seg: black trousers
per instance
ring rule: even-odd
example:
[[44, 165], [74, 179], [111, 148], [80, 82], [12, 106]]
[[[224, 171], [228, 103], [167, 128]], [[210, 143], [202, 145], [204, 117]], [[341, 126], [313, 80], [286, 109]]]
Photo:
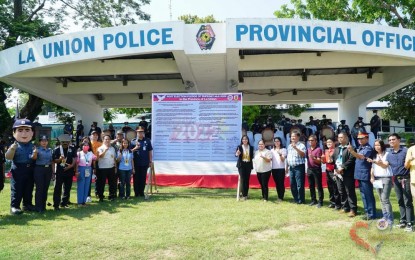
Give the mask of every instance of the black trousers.
[[[54, 203], [53, 205], [55, 208], [60, 206], [65, 206], [69, 204], [70, 194], [70, 192], [72, 185], [73, 180], [74, 172], [70, 170], [69, 170], [65, 172], [57, 172], [56, 175], [55, 185], [54, 189], [53, 198]], [[63, 197], [62, 194], [62, 186], [63, 188]]]
[[317, 184], [318, 196], [318, 203], [322, 204], [323, 202], [324, 196], [324, 192], [322, 184], [322, 172], [320, 167], [318, 168], [308, 168], [307, 170], [307, 174], [309, 185], [311, 199], [313, 202], [317, 202], [315, 187]]
[[243, 197], [248, 197], [250, 178], [252, 169], [251, 168], [252, 163], [242, 162], [240, 167], [238, 169], [239, 174], [241, 183], [241, 192]]
[[338, 177], [336, 177], [336, 181], [340, 195], [341, 205], [342, 208], [347, 211], [352, 210], [357, 213], [357, 199], [355, 189], [355, 180], [353, 176], [350, 177], [348, 176], [343, 175], [343, 180], [342, 180]]
[[32, 204], [34, 182], [33, 177], [33, 173], [34, 169], [32, 165], [28, 164], [15, 164], [11, 171], [12, 174], [10, 182], [11, 190], [11, 207], [19, 208], [23, 199], [23, 206], [31, 206]]
[[272, 169], [272, 176], [274, 180], [276, 187], [277, 194], [279, 199], [283, 200], [284, 199], [285, 187], [284, 180], [285, 182], [285, 169]]
[[35, 204], [36, 210], [40, 210], [42, 211], [46, 210], [46, 204], [48, 192], [48, 190], [50, 183], [52, 175], [52, 169], [51, 164], [49, 167], [39, 166], [35, 166], [34, 175], [34, 181], [36, 186], [35, 197]]
[[149, 166], [139, 166], [135, 165], [135, 173], [133, 176], [133, 182], [134, 192], [136, 197], [140, 196], [144, 196], [144, 191], [146, 183], [147, 169], [148, 171]]
[[115, 173], [115, 169], [114, 167], [112, 168], [101, 168], [97, 171], [96, 175], [97, 173], [96, 187], [99, 198], [102, 199], [104, 198], [104, 193], [106, 181], [108, 180], [109, 191], [109, 195], [108, 198], [111, 199], [116, 198], [117, 186], [117, 179]]
[[341, 203], [340, 194], [338, 189], [337, 184], [334, 173], [333, 171], [326, 170], [327, 185], [329, 193], [329, 198], [330, 204], [336, 206], [334, 207], [339, 208], [341, 207]]
[[411, 195], [410, 180], [409, 175], [407, 176], [394, 176], [394, 187], [396, 195], [398, 202], [400, 213], [400, 223], [407, 223], [414, 224], [414, 211], [412, 193]]
[[269, 172], [257, 172], [257, 177], [260, 184], [262, 193], [262, 197], [264, 200], [268, 200], [269, 189], [268, 186], [269, 180], [271, 175], [271, 171], [267, 171]]

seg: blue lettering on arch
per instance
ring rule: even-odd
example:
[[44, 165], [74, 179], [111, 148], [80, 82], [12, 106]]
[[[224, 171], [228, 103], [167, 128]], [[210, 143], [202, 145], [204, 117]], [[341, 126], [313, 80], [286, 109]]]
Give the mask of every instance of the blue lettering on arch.
[[241, 41], [241, 36], [247, 34], [248, 32], [248, 26], [244, 25], [236, 25], [236, 41]]
[[280, 25], [278, 25], [279, 33], [280, 33], [280, 37], [282, 41], [287, 41], [288, 39], [288, 38], [290, 31], [290, 27], [291, 29], [290, 25], [284, 25], [286, 26]]
[[298, 28], [299, 38], [298, 36], [299, 42], [303, 42], [303, 38], [304, 40], [305, 38], [306, 42], [311, 42], [311, 30], [310, 26], [306, 26], [305, 29], [303, 26], [299, 26]]
[[74, 38], [76, 39], [73, 39], [71, 44], [72, 52], [76, 54], [77, 53], [79, 53], [82, 49], [82, 41], [78, 38]]
[[103, 37], [104, 46], [104, 50], [108, 50], [108, 46], [111, 42], [112, 44], [114, 40], [114, 36], [111, 34], [104, 34]]
[[267, 41], [273, 41], [277, 39], [277, 29], [275, 25], [268, 25], [264, 27], [264, 36]]
[[171, 36], [172, 28], [163, 28], [162, 31], [162, 44], [165, 45], [169, 44], [173, 44], [173, 40], [171, 39], [172, 35]]
[[324, 36], [326, 35], [322, 35], [320, 37], [318, 32], [320, 31], [322, 34], [325, 33], [325, 29], [324, 28], [320, 26], [316, 26], [313, 30], [313, 38], [315, 42], [320, 43], [324, 42], [326, 37]]
[[153, 40], [152, 38], [152, 34], [156, 35], [157, 36], [161, 35], [159, 31], [155, 29], [152, 29], [148, 31], [147, 36], [147, 42], [151, 45], [157, 45], [160, 41], [159, 37], [158, 37]]
[[372, 46], [374, 42], [374, 36], [373, 32], [372, 32], [369, 30], [365, 30], [364, 32], [363, 30], [362, 37], [362, 41], [364, 45], [368, 46]]
[[262, 41], [262, 35], [261, 37], [262, 29], [261, 25], [250, 25], [250, 41], [255, 41], [255, 37], [254, 36], [256, 33], [258, 41]]

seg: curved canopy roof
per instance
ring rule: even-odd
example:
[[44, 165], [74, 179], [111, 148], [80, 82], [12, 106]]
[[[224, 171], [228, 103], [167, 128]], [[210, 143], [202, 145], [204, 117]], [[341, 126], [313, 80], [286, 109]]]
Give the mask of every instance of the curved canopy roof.
[[411, 30], [366, 24], [292, 19], [229, 19], [224, 23], [186, 25], [182, 22], [147, 23], [120, 27], [105, 28], [60, 35], [22, 44], [0, 52], [0, 80], [75, 111], [81, 106], [118, 107], [151, 107], [151, 93], [184, 92], [214, 93], [223, 92], [244, 92], [244, 104], [306, 103], [329, 102], [340, 102], [366, 93], [369, 102], [415, 81], [415, 32]]

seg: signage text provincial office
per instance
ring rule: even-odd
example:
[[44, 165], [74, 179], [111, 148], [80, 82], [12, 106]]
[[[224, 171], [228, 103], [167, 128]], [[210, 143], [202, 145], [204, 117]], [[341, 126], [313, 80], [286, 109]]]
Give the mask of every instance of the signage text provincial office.
[[350, 28], [331, 26], [290, 25], [284, 24], [235, 24], [235, 40], [238, 42], [289, 42], [304, 43], [327, 44], [356, 45], [362, 45], [368, 47], [377, 47], [415, 52], [415, 35], [408, 34], [394, 33], [386, 31], [369, 29], [359, 30], [354, 30], [354, 28]]

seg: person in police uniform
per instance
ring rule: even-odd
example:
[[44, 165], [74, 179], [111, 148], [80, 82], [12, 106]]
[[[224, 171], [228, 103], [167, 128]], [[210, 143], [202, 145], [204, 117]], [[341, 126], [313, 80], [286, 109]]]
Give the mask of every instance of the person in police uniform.
[[40, 213], [46, 211], [46, 205], [48, 190], [52, 176], [54, 173], [54, 164], [52, 156], [53, 151], [48, 146], [48, 138], [46, 135], [42, 135], [39, 139], [40, 146], [37, 148], [38, 152], [35, 164], [34, 175], [34, 181], [36, 186], [35, 199], [35, 210]]
[[137, 133], [137, 138], [133, 139], [131, 142], [130, 148], [132, 148], [133, 155], [133, 159], [135, 172], [133, 176], [134, 189], [135, 197], [139, 196], [144, 197], [144, 192], [146, 180], [147, 170], [151, 166], [153, 157], [152, 146], [150, 139], [144, 136], [145, 131], [144, 127], [139, 126], [136, 131]]
[[346, 124], [346, 120], [340, 120], [340, 123], [342, 124], [339, 124], [336, 131], [336, 135], [340, 134], [342, 132], [346, 133], [347, 137], [348, 135], [349, 141], [351, 136], [350, 137], [351, 132], [350, 134], [350, 129], [348, 125]]
[[364, 132], [359, 132], [357, 137], [359, 145], [355, 152], [353, 147], [349, 144], [347, 148], [352, 155], [352, 156], [356, 158], [355, 163], [354, 178], [358, 180], [360, 192], [364, 207], [365, 212], [364, 219], [371, 220], [376, 219], [377, 215], [376, 210], [376, 203], [373, 192], [373, 185], [370, 180], [372, 164], [370, 159], [373, 158], [374, 151], [372, 147], [368, 144], [368, 134]]
[[[66, 134], [61, 134], [58, 138], [61, 144], [53, 150], [53, 159], [56, 164], [56, 180], [54, 189], [53, 198], [54, 203], [53, 205], [55, 210], [59, 210], [59, 207], [68, 208], [69, 206], [70, 192], [72, 185], [76, 161], [76, 148], [70, 145], [71, 137]], [[62, 194], [62, 185], [63, 187], [63, 197]]]
[[10, 146], [5, 155], [5, 158], [12, 161], [11, 175], [10, 187], [11, 185], [11, 207], [10, 212], [14, 215], [21, 214], [22, 212], [20, 205], [23, 199], [23, 210], [28, 211], [33, 211], [34, 207], [32, 204], [33, 182], [33, 158], [35, 158], [37, 153], [37, 149], [31, 142], [33, 135], [32, 125], [30, 120], [26, 119], [18, 119], [14, 122], [13, 129], [13, 135], [16, 141]]

